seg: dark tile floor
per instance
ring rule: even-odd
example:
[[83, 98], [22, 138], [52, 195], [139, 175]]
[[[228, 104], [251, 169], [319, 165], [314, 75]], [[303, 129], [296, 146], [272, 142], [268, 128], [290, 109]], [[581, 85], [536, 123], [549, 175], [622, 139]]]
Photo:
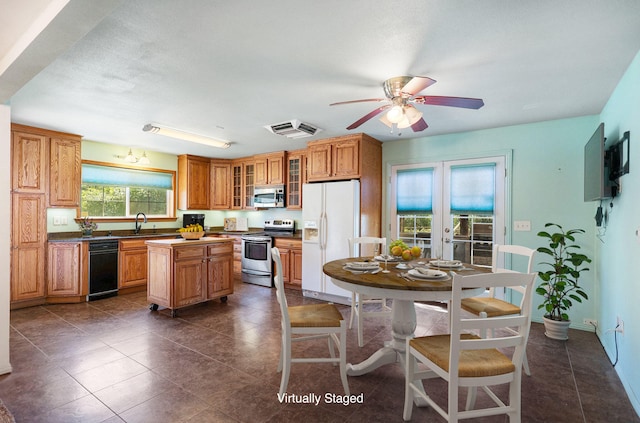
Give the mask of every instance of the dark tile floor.
[[[17, 422], [242, 422], [402, 422], [404, 379], [399, 365], [387, 365], [367, 375], [349, 378], [351, 393], [364, 393], [364, 404], [280, 404], [277, 397], [280, 374], [276, 373], [280, 338], [279, 315], [274, 290], [236, 282], [236, 291], [226, 303], [215, 301], [179, 311], [175, 319], [165, 310], [150, 312], [144, 294], [131, 294], [84, 304], [44, 306], [12, 311], [10, 347], [13, 372], [0, 377], [0, 398], [14, 414]], [[532, 377], [523, 377], [522, 422], [640, 422], [594, 333], [573, 330], [567, 343], [546, 339], [541, 325], [533, 323], [528, 350]], [[327, 364], [299, 364], [293, 366], [288, 393], [343, 394], [337, 368]], [[358, 349], [355, 328], [348, 333], [348, 361], [359, 362], [379, 348], [390, 335], [389, 322], [369, 320], [365, 326], [365, 346]], [[443, 332], [446, 327], [446, 313], [438, 305], [420, 304], [417, 308], [418, 321], [417, 336]], [[435, 412], [427, 408], [414, 408], [413, 421], [443, 421]], [[287, 291], [290, 305], [311, 302], [295, 291]], [[446, 384], [435, 384], [436, 395], [446, 399]], [[307, 351], [326, 351], [326, 342], [309, 346]], [[348, 316], [350, 308], [340, 305], [343, 315]], [[503, 417], [473, 421], [506, 421]]]

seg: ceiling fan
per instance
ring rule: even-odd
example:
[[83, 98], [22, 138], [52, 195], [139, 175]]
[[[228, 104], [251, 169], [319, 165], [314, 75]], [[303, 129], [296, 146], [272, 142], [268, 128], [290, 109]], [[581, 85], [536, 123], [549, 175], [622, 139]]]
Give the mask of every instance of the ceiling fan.
[[400, 76], [388, 79], [382, 84], [386, 98], [363, 99], [332, 103], [330, 106], [363, 102], [386, 102], [387, 104], [379, 107], [356, 121], [346, 128], [351, 131], [386, 110], [388, 111], [379, 120], [393, 129], [394, 124], [400, 129], [410, 127], [416, 133], [429, 127], [422, 117], [422, 113], [413, 104], [422, 104], [477, 109], [481, 108], [484, 104], [483, 99], [459, 97], [415, 95], [437, 82], [429, 77], [418, 76], [414, 77], [408, 76]]

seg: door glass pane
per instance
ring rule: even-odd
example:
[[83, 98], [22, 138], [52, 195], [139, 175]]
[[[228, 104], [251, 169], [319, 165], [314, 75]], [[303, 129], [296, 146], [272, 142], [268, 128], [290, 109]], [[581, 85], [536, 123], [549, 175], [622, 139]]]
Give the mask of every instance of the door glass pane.
[[493, 237], [494, 239], [493, 228], [493, 215], [453, 214], [453, 259], [481, 266], [491, 266], [492, 259]]
[[400, 239], [410, 247], [414, 246], [418, 246], [423, 249], [423, 256], [429, 256], [431, 249], [431, 238], [433, 214], [403, 214], [405, 215], [397, 214], [397, 221], [398, 235], [393, 239]]

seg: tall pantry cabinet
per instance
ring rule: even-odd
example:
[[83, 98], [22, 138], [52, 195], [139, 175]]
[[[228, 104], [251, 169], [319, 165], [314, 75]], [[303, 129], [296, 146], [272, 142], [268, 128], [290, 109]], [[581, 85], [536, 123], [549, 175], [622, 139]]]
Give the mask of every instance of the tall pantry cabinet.
[[11, 308], [15, 308], [44, 303], [46, 295], [47, 230], [46, 217], [47, 207], [79, 207], [81, 167], [81, 136], [57, 132], [12, 123], [11, 167], [12, 182], [11, 189], [12, 212], [11, 219], [11, 266], [10, 270]]

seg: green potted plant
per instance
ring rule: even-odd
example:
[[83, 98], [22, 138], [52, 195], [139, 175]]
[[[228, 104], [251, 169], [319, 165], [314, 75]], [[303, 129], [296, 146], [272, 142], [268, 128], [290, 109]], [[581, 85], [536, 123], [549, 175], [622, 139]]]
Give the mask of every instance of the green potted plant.
[[542, 282], [536, 289], [536, 293], [543, 297], [543, 301], [538, 308], [546, 310], [543, 317], [545, 328], [545, 335], [553, 339], [567, 340], [570, 321], [568, 312], [573, 305], [573, 301], [581, 303], [583, 299], [588, 300], [588, 295], [578, 284], [581, 273], [590, 269], [585, 265], [591, 262], [590, 258], [579, 252], [580, 246], [575, 244], [575, 235], [586, 232], [581, 229], [564, 230], [559, 224], [547, 223], [544, 228], [553, 227], [555, 231], [551, 233], [544, 231], [538, 232], [538, 236], [547, 239], [549, 245], [537, 248], [538, 252], [549, 256], [550, 261], [545, 261], [541, 263], [547, 270], [539, 271], [538, 274]]

